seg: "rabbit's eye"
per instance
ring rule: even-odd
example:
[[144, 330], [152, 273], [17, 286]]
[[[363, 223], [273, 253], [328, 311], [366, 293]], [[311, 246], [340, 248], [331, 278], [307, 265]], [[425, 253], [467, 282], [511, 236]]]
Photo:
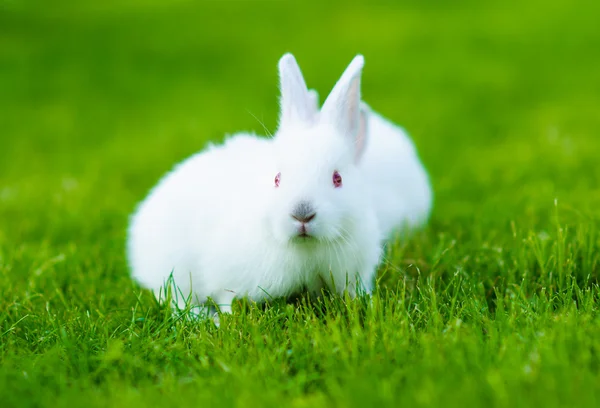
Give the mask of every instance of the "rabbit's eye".
[[275, 187], [279, 187], [280, 183], [281, 175], [281, 173], [277, 173], [277, 175], [276, 175], [274, 180], [275, 186]]
[[342, 178], [340, 174], [336, 171], [334, 171], [332, 178], [333, 184], [335, 188], [338, 188], [342, 186]]

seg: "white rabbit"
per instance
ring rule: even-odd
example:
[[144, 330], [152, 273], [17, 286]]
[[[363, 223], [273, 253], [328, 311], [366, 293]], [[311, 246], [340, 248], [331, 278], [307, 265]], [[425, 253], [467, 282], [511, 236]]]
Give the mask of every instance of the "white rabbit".
[[263, 139], [248, 135], [234, 136], [221, 145], [213, 146], [185, 160], [164, 177], [131, 216], [127, 245], [128, 259], [134, 279], [157, 295], [170, 276], [183, 296], [191, 293], [194, 303], [203, 304], [210, 298], [225, 312], [230, 312], [233, 298], [244, 296], [256, 301], [287, 295], [302, 289], [317, 293], [324, 283], [341, 294], [347, 288], [350, 295], [355, 296], [360, 282], [366, 292], [370, 292], [381, 253], [381, 235], [368, 184], [364, 179], [360, 161], [366, 138], [366, 118], [360, 107], [360, 77], [364, 61], [360, 56], [353, 61], [332, 90], [317, 118], [313, 113], [310, 95], [293, 56], [286, 53], [279, 62], [281, 105], [279, 127], [273, 139]]
[[[388, 239], [395, 233], [402, 231], [406, 232], [425, 224], [431, 212], [433, 195], [429, 178], [416, 149], [414, 144], [404, 129], [388, 120], [370, 108], [366, 103], [362, 101], [361, 108], [368, 118], [367, 137], [368, 143], [364, 150], [364, 156], [361, 161], [364, 176], [372, 187], [373, 203], [384, 239]], [[310, 105], [314, 121], [319, 115], [318, 94], [314, 89], [307, 90], [307, 99], [306, 103]]]

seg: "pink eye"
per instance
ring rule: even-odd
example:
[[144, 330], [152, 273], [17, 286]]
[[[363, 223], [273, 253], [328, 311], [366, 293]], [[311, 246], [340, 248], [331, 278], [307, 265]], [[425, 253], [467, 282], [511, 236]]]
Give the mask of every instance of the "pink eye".
[[340, 174], [336, 171], [334, 171], [332, 178], [333, 183], [335, 188], [338, 188], [342, 186], [342, 178]]
[[277, 173], [277, 175], [276, 175], [274, 180], [275, 186], [275, 187], [279, 187], [280, 183], [281, 175], [281, 173]]

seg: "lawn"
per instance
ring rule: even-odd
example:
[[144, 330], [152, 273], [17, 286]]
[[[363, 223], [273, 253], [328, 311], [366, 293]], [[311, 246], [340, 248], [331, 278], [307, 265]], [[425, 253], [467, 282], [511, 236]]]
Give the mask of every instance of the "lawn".
[[[379, 406], [594, 407], [600, 405], [600, 54], [599, 3], [595, 1], [409, 2], [223, 2], [159, 1], [51, 2], [0, 1], [0, 406], [4, 407], [46, 407]], [[409, 130], [430, 173], [435, 193], [435, 207], [429, 225], [409, 240], [396, 240], [387, 247], [373, 301], [326, 297], [319, 302], [277, 299], [262, 307], [240, 300], [218, 329], [209, 323], [178, 319], [130, 280], [123, 252], [128, 215], [161, 175], [178, 161], [237, 130], [274, 131], [277, 118], [277, 60], [286, 51], [294, 52], [308, 82], [324, 97], [356, 52], [364, 54], [363, 97], [372, 107]]]

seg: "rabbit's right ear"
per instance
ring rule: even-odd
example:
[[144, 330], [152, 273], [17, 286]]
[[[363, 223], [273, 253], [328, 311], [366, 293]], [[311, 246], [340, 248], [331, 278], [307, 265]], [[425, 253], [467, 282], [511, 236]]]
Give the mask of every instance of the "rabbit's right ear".
[[359, 159], [366, 144], [367, 132], [367, 124], [368, 116], [365, 110], [361, 108], [361, 89], [360, 84], [362, 71], [364, 64], [364, 57], [358, 54], [351, 62], [338, 81], [325, 101], [321, 110], [319, 120], [324, 122], [328, 122], [339, 130], [343, 134], [347, 136], [349, 142], [351, 142], [356, 150], [356, 158]]
[[314, 91], [309, 93], [303, 76], [294, 56], [290, 53], [286, 53], [279, 61], [280, 97], [280, 109], [279, 128], [301, 123], [308, 123], [312, 122], [315, 116], [316, 108], [318, 97]]

